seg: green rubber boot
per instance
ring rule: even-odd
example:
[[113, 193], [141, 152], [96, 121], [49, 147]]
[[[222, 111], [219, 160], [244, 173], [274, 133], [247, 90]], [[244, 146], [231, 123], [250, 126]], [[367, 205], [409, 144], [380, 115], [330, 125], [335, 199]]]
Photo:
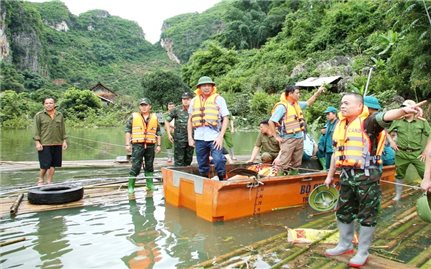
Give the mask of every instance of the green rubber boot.
[[128, 181], [128, 192], [129, 194], [133, 194], [134, 192], [136, 178], [134, 177], [130, 177]]
[[145, 173], [146, 181], [146, 187], [148, 191], [152, 191], [155, 190], [153, 180], [153, 172], [145, 172], [144, 175]]

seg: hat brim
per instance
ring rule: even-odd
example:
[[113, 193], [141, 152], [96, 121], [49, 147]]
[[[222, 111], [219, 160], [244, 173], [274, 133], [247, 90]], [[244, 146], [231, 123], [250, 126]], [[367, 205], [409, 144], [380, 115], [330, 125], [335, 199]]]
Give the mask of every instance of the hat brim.
[[380, 110], [382, 108], [379, 106], [366, 106], [369, 108], [377, 110]]
[[209, 84], [213, 85], [214, 87], [215, 83], [213, 82], [202, 82], [204, 83], [197, 84], [196, 87], [198, 87], [202, 85]]

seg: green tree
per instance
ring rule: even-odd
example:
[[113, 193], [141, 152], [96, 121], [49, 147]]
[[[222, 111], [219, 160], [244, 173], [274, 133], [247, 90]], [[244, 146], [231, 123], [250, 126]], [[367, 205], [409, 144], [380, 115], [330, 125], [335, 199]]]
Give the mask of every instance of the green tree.
[[63, 97], [59, 103], [59, 108], [63, 113], [66, 118], [77, 119], [82, 120], [86, 119], [88, 115], [91, 115], [99, 110], [103, 105], [101, 101], [92, 91], [88, 90], [82, 90], [75, 88], [70, 88], [65, 92]]
[[11, 128], [28, 128], [31, 124], [31, 120], [35, 113], [42, 108], [42, 104], [37, 104], [29, 99], [27, 93], [18, 93], [14, 91], [8, 90], [0, 93], [0, 101], [1, 105], [0, 110], [0, 122], [2, 127]]
[[165, 105], [169, 102], [178, 102], [181, 98], [182, 93], [189, 91], [189, 87], [183, 82], [180, 76], [171, 71], [155, 71], [157, 72], [150, 73], [146, 75], [142, 78], [142, 86], [143, 90], [141, 98], [144, 97], [150, 98], [152, 105], [153, 109], [166, 109]]
[[187, 64], [183, 66], [183, 70], [182, 71], [183, 77], [187, 84], [193, 87], [201, 76], [210, 76], [213, 80], [227, 73], [234, 68], [234, 67], [238, 62], [238, 53], [234, 50], [229, 50], [222, 47], [216, 42], [208, 42], [205, 49], [201, 49], [195, 52]]

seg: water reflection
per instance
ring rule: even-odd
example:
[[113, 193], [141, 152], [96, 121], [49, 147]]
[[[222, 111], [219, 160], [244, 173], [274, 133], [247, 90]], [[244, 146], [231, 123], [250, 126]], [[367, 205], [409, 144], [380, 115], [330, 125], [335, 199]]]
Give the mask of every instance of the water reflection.
[[63, 267], [62, 261], [60, 259], [62, 255], [72, 250], [69, 246], [70, 246], [69, 242], [66, 238], [67, 226], [66, 227], [64, 216], [54, 216], [50, 213], [44, 213], [42, 214], [38, 214], [37, 231], [38, 236], [34, 243], [34, 248], [40, 255], [41, 263], [41, 267], [44, 268], [52, 267], [53, 268], [59, 268]]
[[134, 233], [127, 239], [137, 246], [137, 250], [131, 254], [121, 259], [132, 269], [136, 268], [142, 269], [149, 268], [153, 268], [154, 264], [161, 260], [160, 249], [156, 244], [156, 240], [159, 236], [159, 233], [156, 229], [157, 222], [155, 218], [154, 213], [156, 208], [153, 199], [152, 194], [148, 194], [145, 198], [145, 203], [139, 207], [135, 199], [129, 200], [129, 211], [131, 215], [134, 228]]

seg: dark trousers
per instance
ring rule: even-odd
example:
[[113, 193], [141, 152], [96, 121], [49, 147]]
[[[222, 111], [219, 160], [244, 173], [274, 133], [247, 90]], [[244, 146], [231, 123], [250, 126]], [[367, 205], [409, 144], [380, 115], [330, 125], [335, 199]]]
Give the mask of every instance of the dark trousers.
[[155, 144], [132, 144], [132, 166], [129, 173], [130, 176], [138, 176], [141, 170], [143, 159], [145, 160], [144, 172], [153, 172], [154, 170], [154, 166], [153, 166], [155, 155]]
[[188, 145], [188, 141], [183, 141], [179, 142], [175, 141], [174, 154], [174, 162], [175, 166], [189, 166], [192, 162], [193, 158], [194, 148]]
[[224, 155], [222, 149], [215, 149], [214, 145], [214, 141], [210, 141], [196, 140], [195, 145], [196, 155], [198, 163], [198, 167], [200, 175], [208, 177], [210, 166], [209, 156], [212, 155], [214, 166], [215, 164], [215, 169], [220, 180], [222, 180], [226, 174], [226, 159]]

